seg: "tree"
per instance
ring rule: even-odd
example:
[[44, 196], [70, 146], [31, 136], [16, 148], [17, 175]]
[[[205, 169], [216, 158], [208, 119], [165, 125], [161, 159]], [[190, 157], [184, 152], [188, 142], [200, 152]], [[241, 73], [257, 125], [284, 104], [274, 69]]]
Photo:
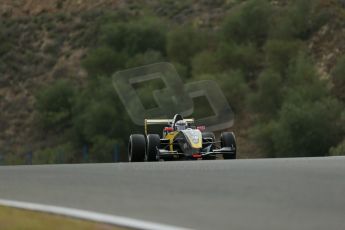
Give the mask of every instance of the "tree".
[[127, 54], [126, 53], [118, 52], [115, 51], [108, 46], [103, 46], [90, 51], [87, 57], [83, 60], [82, 64], [85, 69], [86, 69], [90, 76], [108, 76], [112, 75], [115, 71], [124, 68], [126, 62], [128, 58]]
[[275, 15], [275, 20], [274, 20], [270, 29], [270, 37], [274, 39], [288, 39], [295, 38], [303, 40], [307, 40], [326, 23], [330, 19], [331, 15], [327, 8], [328, 7], [318, 7], [323, 1], [315, 0], [317, 1], [301, 0], [294, 0], [282, 9], [277, 11]]
[[258, 86], [257, 92], [251, 94], [248, 100], [250, 108], [258, 114], [263, 118], [267, 119], [274, 118], [277, 114], [281, 106], [283, 99], [283, 83], [282, 78], [280, 74], [272, 70], [269, 69], [261, 73], [257, 81], [257, 88]]
[[251, 0], [245, 3], [241, 8], [236, 7], [229, 15], [225, 20], [222, 27], [223, 39], [225, 41], [232, 41], [243, 44], [250, 43], [256, 44], [257, 46], [261, 46], [267, 38], [269, 32], [269, 28], [271, 23], [272, 9], [271, 4], [266, 0]]
[[138, 53], [143, 53], [149, 50], [153, 50], [158, 51], [165, 55], [166, 51], [166, 28], [164, 22], [155, 18], [140, 18], [127, 22], [113, 23], [109, 23], [103, 26], [101, 30], [100, 41], [101, 44], [104, 44], [110, 47], [117, 52], [123, 52], [131, 56], [132, 56]]
[[245, 82], [244, 75], [239, 69], [235, 71], [229, 71], [221, 73], [209, 74], [200, 75], [194, 78], [201, 80], [212, 80], [216, 81], [221, 88], [228, 101], [235, 112], [239, 113], [244, 111], [245, 107], [246, 98], [249, 90], [247, 83]]
[[[252, 130], [252, 138], [259, 143], [263, 150], [268, 156], [279, 157], [294, 157], [323, 156], [327, 155], [331, 147], [336, 145], [341, 139], [343, 132], [341, 115], [344, 107], [336, 98], [332, 97], [325, 81], [320, 79], [309, 59], [305, 54], [300, 53], [294, 62], [291, 62], [286, 77], [279, 81], [271, 80], [267, 77], [259, 78], [259, 91], [257, 100], [254, 104], [264, 104], [266, 99], [270, 100], [280, 97], [281, 105], [277, 107], [277, 115], [268, 119], [259, 119], [257, 124]], [[273, 82], [282, 82], [281, 87], [275, 87]], [[276, 75], [275, 79], [280, 79]], [[266, 93], [259, 93], [262, 91]], [[261, 83], [261, 79], [264, 79]], [[278, 97], [275, 93], [278, 93]]]
[[342, 106], [337, 100], [330, 98], [326, 98], [316, 102], [312, 102], [308, 101], [300, 104], [285, 103], [280, 113], [280, 117], [273, 136], [274, 146], [276, 157], [299, 156], [297, 157], [320, 156], [324, 156], [328, 154], [330, 147], [339, 142], [341, 131], [339, 124]]
[[345, 56], [344, 54], [338, 61], [336, 65], [332, 71], [331, 76], [332, 76], [333, 88], [332, 90], [335, 96], [344, 102], [345, 102]]
[[69, 125], [72, 117], [72, 109], [75, 96], [75, 89], [70, 82], [64, 80], [60, 80], [54, 84], [46, 87], [36, 95], [36, 107], [39, 114], [39, 120], [43, 125], [44, 127], [51, 128], [60, 128]]
[[258, 71], [260, 67], [261, 63], [261, 55], [256, 46], [250, 43], [246, 44], [226, 43], [221, 43], [217, 50], [217, 61], [223, 71], [228, 70], [234, 69], [238, 69], [242, 71], [245, 75], [247, 81], [254, 80], [254, 77]]
[[180, 63], [190, 69], [191, 65], [191, 59], [199, 52], [206, 47], [206, 40], [204, 35], [202, 31], [196, 30], [190, 26], [184, 26], [177, 28], [168, 33], [167, 40], [167, 53], [168, 57], [171, 61]]
[[295, 40], [268, 40], [265, 45], [264, 48], [266, 59], [267, 64], [274, 70], [283, 75], [285, 75], [289, 65], [290, 65], [291, 61], [295, 59], [302, 48], [303, 50], [303, 45], [301, 41]]

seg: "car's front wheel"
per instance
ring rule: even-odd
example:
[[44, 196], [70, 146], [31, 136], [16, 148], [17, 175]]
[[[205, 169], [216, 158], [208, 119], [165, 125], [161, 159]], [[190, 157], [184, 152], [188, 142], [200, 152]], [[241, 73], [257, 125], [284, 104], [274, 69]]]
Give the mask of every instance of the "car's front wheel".
[[128, 147], [128, 154], [129, 162], [143, 162], [145, 158], [146, 147], [146, 143], [145, 136], [141, 134], [133, 134], [131, 135], [130, 135]]
[[226, 159], [236, 159], [236, 140], [235, 136], [233, 132], [223, 132], [221, 135], [221, 147], [230, 147], [234, 149], [234, 154], [223, 154], [223, 158]]
[[147, 142], [146, 157], [146, 161], [155, 161], [159, 160], [157, 158], [158, 149], [160, 144], [160, 136], [157, 134], [148, 134], [147, 137]]

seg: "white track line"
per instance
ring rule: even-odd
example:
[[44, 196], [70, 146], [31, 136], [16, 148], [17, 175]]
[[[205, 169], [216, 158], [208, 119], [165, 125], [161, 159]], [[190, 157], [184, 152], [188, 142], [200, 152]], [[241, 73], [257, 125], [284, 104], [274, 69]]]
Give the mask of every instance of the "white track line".
[[151, 222], [144, 221], [120, 216], [110, 215], [88, 211], [81, 210], [62, 207], [47, 205], [24, 202], [9, 200], [0, 199], [0, 205], [16, 208], [28, 210], [32, 211], [36, 211], [54, 214], [66, 216], [74, 218], [86, 220], [119, 226], [120, 227], [125, 227], [133, 229], [146, 230], [188, 230], [185, 228], [183, 228], [172, 226]]

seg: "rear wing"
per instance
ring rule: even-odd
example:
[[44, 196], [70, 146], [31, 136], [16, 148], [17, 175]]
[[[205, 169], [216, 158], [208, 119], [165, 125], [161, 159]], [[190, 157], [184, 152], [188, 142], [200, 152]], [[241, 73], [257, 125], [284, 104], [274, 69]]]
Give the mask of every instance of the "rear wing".
[[[145, 119], [144, 121], [145, 129], [145, 133], [147, 136], [147, 129], [148, 125], [171, 125], [173, 121], [173, 119]], [[191, 119], [183, 119], [183, 121], [184, 121], [190, 124], [190, 123], [194, 123], [194, 118], [189, 118]]]

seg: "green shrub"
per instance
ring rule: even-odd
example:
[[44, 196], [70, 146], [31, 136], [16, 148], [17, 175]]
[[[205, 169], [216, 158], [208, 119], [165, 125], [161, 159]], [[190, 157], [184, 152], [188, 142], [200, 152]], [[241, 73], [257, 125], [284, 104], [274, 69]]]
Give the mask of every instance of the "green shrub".
[[[101, 135], [112, 137], [118, 137], [125, 138], [124, 132], [128, 131], [128, 127], [131, 123], [121, 102], [118, 98], [115, 90], [111, 82], [111, 79], [106, 77], [101, 77], [97, 78], [94, 78], [78, 97], [75, 103], [73, 111], [74, 116], [73, 125], [76, 135], [80, 137], [79, 144], [92, 143], [93, 137]], [[118, 132], [118, 130], [122, 130], [122, 132]]]
[[[277, 115], [269, 117], [265, 115], [265, 119], [258, 119], [258, 122], [251, 131], [253, 133], [252, 138], [262, 146], [262, 150], [268, 154], [267, 156], [280, 157], [297, 157], [320, 156], [327, 155], [331, 146], [335, 146], [340, 140], [343, 133], [342, 119], [341, 115], [344, 107], [344, 105], [330, 95], [326, 80], [321, 80], [309, 58], [303, 53], [299, 53], [296, 59], [290, 63], [286, 76], [282, 78], [272, 72], [268, 74], [264, 72], [258, 79], [258, 93], [253, 96], [252, 103], [259, 114], [274, 114], [275, 110]], [[257, 108], [266, 110], [258, 111]]]
[[216, 53], [212, 51], [206, 50], [201, 52], [194, 56], [192, 60], [192, 76], [196, 76], [204, 74], [213, 74], [218, 72], [222, 72], [218, 62]]
[[128, 60], [126, 64], [126, 68], [133, 68], [146, 65], [155, 63], [162, 62], [164, 61], [164, 57], [162, 55], [159, 51], [150, 50], [146, 51], [147, 52], [137, 54]]
[[126, 54], [124, 53], [114, 51], [112, 48], [105, 46], [93, 50], [89, 52], [88, 56], [82, 61], [82, 66], [88, 71], [89, 75], [94, 76], [109, 76], [113, 74], [116, 70], [120, 70], [123, 69], [128, 58]]
[[182, 79], [186, 79], [190, 77], [190, 73], [189, 72], [188, 67], [187, 67], [184, 65], [180, 63], [172, 62], [172, 63], [174, 66], [178, 74]]
[[93, 136], [102, 135], [109, 136], [113, 135], [116, 130], [117, 124], [117, 114], [115, 108], [110, 105], [106, 103], [102, 102], [98, 102], [94, 101], [88, 105], [88, 107], [84, 110], [83, 114], [80, 114], [83, 123], [83, 133], [87, 140], [92, 140]]
[[301, 157], [326, 156], [332, 146], [336, 145], [340, 140], [342, 132], [340, 124], [340, 117], [342, 106], [338, 101], [330, 98], [326, 98], [321, 101], [314, 102], [307, 101], [302, 104], [284, 103], [277, 120], [272, 120], [266, 123], [259, 123], [250, 129], [251, 137], [260, 147], [263, 152], [269, 157]]
[[330, 151], [329, 155], [332, 156], [344, 156], [345, 154], [345, 139], [335, 147], [332, 147], [330, 150]]
[[261, 46], [267, 38], [271, 22], [272, 8], [270, 4], [267, 0], [251, 0], [245, 3], [241, 8], [236, 7], [233, 11], [232, 10], [225, 20], [222, 29], [223, 37], [224, 41], [234, 41], [237, 43], [247, 43], [249, 42]]
[[4, 55], [13, 49], [13, 45], [9, 42], [0, 42], [0, 57]]
[[167, 40], [167, 53], [168, 57], [171, 61], [180, 63], [190, 68], [191, 64], [191, 60], [195, 54], [196, 54], [206, 47], [206, 39], [201, 31], [195, 29], [190, 26], [183, 26], [176, 28], [168, 33]]
[[79, 157], [75, 155], [76, 152], [71, 143], [66, 143], [50, 148], [46, 148], [33, 153], [33, 157], [32, 162], [34, 164], [56, 164], [71, 163], [75, 163]]
[[334, 94], [338, 98], [344, 102], [345, 102], [345, 55], [344, 54], [338, 61], [336, 65], [332, 71], [331, 75], [332, 75], [333, 88], [332, 90]]
[[219, 64], [223, 70], [238, 69], [242, 71], [245, 75], [248, 80], [252, 80], [259, 68], [261, 64], [261, 55], [255, 45], [251, 44], [246, 44], [240, 45], [233, 43], [229, 44], [221, 43], [217, 51], [217, 60]]
[[285, 103], [280, 113], [280, 118], [278, 121], [277, 129], [275, 130], [273, 138], [274, 142], [274, 148], [276, 153], [276, 157], [299, 157], [320, 156], [324, 156], [328, 154], [330, 147], [334, 146], [339, 140], [341, 132], [339, 125], [341, 111], [343, 108], [340, 103], [333, 99], [327, 98], [316, 102], [306, 102], [298, 104]]
[[104, 44], [110, 47], [117, 52], [123, 52], [131, 56], [132, 56], [138, 53], [143, 53], [149, 50], [153, 50], [158, 51], [165, 55], [166, 51], [165, 49], [166, 45], [166, 31], [164, 23], [155, 18], [141, 19], [143, 18], [125, 23], [110, 23], [103, 26], [101, 30], [100, 40], [101, 44]]
[[256, 149], [256, 153], [258, 153], [264, 156], [269, 157], [276, 157], [277, 153], [274, 146], [275, 145], [274, 136], [278, 128], [278, 124], [275, 120], [271, 120], [267, 122], [260, 122], [253, 126], [249, 128], [249, 137], [258, 147], [258, 149]]
[[329, 96], [329, 90], [327, 86], [327, 80], [321, 79], [316, 70], [309, 57], [305, 53], [301, 52], [297, 57], [290, 65], [288, 69], [284, 84], [286, 88], [286, 99], [294, 103], [303, 102], [307, 100], [312, 101], [316, 101]]
[[10, 37], [11, 37], [8, 33], [9, 29], [8, 29], [2, 24], [0, 24], [0, 57], [1, 57], [7, 53], [11, 50], [13, 49], [13, 45]]
[[103, 135], [98, 135], [100, 136], [95, 136], [92, 141], [92, 146], [90, 150], [90, 158], [91, 162], [113, 162], [115, 147], [121, 143], [123, 143], [121, 141], [113, 139]]
[[296, 58], [291, 61], [287, 71], [287, 75], [286, 75], [285, 79], [287, 82], [289, 87], [292, 87], [298, 85], [302, 85], [305, 83], [313, 83], [317, 81], [319, 81], [319, 77], [312, 62], [310, 57], [304, 52], [299, 52]]
[[306, 40], [310, 38], [312, 34], [319, 30], [323, 25], [327, 23], [331, 16], [326, 7], [318, 7], [320, 1], [299, 0], [295, 0], [288, 4], [282, 11], [278, 11], [270, 31], [271, 37], [276, 39], [297, 38], [301, 39]]
[[56, 128], [60, 128], [66, 126], [70, 122], [74, 98], [75, 96], [75, 90], [71, 83], [67, 81], [61, 80], [52, 85], [44, 87], [36, 96], [36, 107], [39, 114], [39, 119], [44, 127]]
[[246, 97], [249, 91], [249, 89], [244, 77], [243, 73], [238, 70], [236, 71], [230, 71], [222, 73], [215, 74], [209, 75], [211, 74], [200, 75], [194, 78], [201, 80], [212, 80], [216, 81], [221, 88], [229, 103], [235, 112], [241, 113], [244, 110], [245, 106]]
[[85, 145], [89, 146], [89, 156], [91, 161], [98, 162], [109, 162], [112, 158], [113, 154], [114, 144], [116, 143], [122, 146], [125, 141], [126, 143], [130, 132], [134, 132], [135, 127], [130, 119], [111, 82], [111, 78], [102, 76], [90, 79], [89, 83], [78, 96], [73, 109], [73, 119], [72, 134], [70, 140], [77, 146], [80, 148]]
[[264, 118], [272, 118], [276, 116], [281, 106], [283, 98], [283, 83], [282, 78], [279, 73], [271, 70], [267, 70], [262, 72], [259, 77], [257, 81], [258, 88], [256, 92], [251, 94], [248, 100], [251, 110], [259, 114]]
[[132, 67], [137, 64], [142, 65], [154, 62], [162, 59], [166, 51], [165, 50], [166, 33], [162, 23], [155, 19], [149, 18], [150, 19], [135, 20], [128, 22], [106, 23], [101, 28], [99, 37], [98, 48], [92, 49], [82, 63], [83, 66], [91, 76], [109, 76], [118, 70], [128, 67]]
[[284, 75], [290, 64], [292, 60], [294, 60], [297, 56], [297, 55], [303, 47], [302, 43], [300, 41], [294, 40], [268, 40], [265, 45], [264, 48], [267, 64], [274, 70]]

